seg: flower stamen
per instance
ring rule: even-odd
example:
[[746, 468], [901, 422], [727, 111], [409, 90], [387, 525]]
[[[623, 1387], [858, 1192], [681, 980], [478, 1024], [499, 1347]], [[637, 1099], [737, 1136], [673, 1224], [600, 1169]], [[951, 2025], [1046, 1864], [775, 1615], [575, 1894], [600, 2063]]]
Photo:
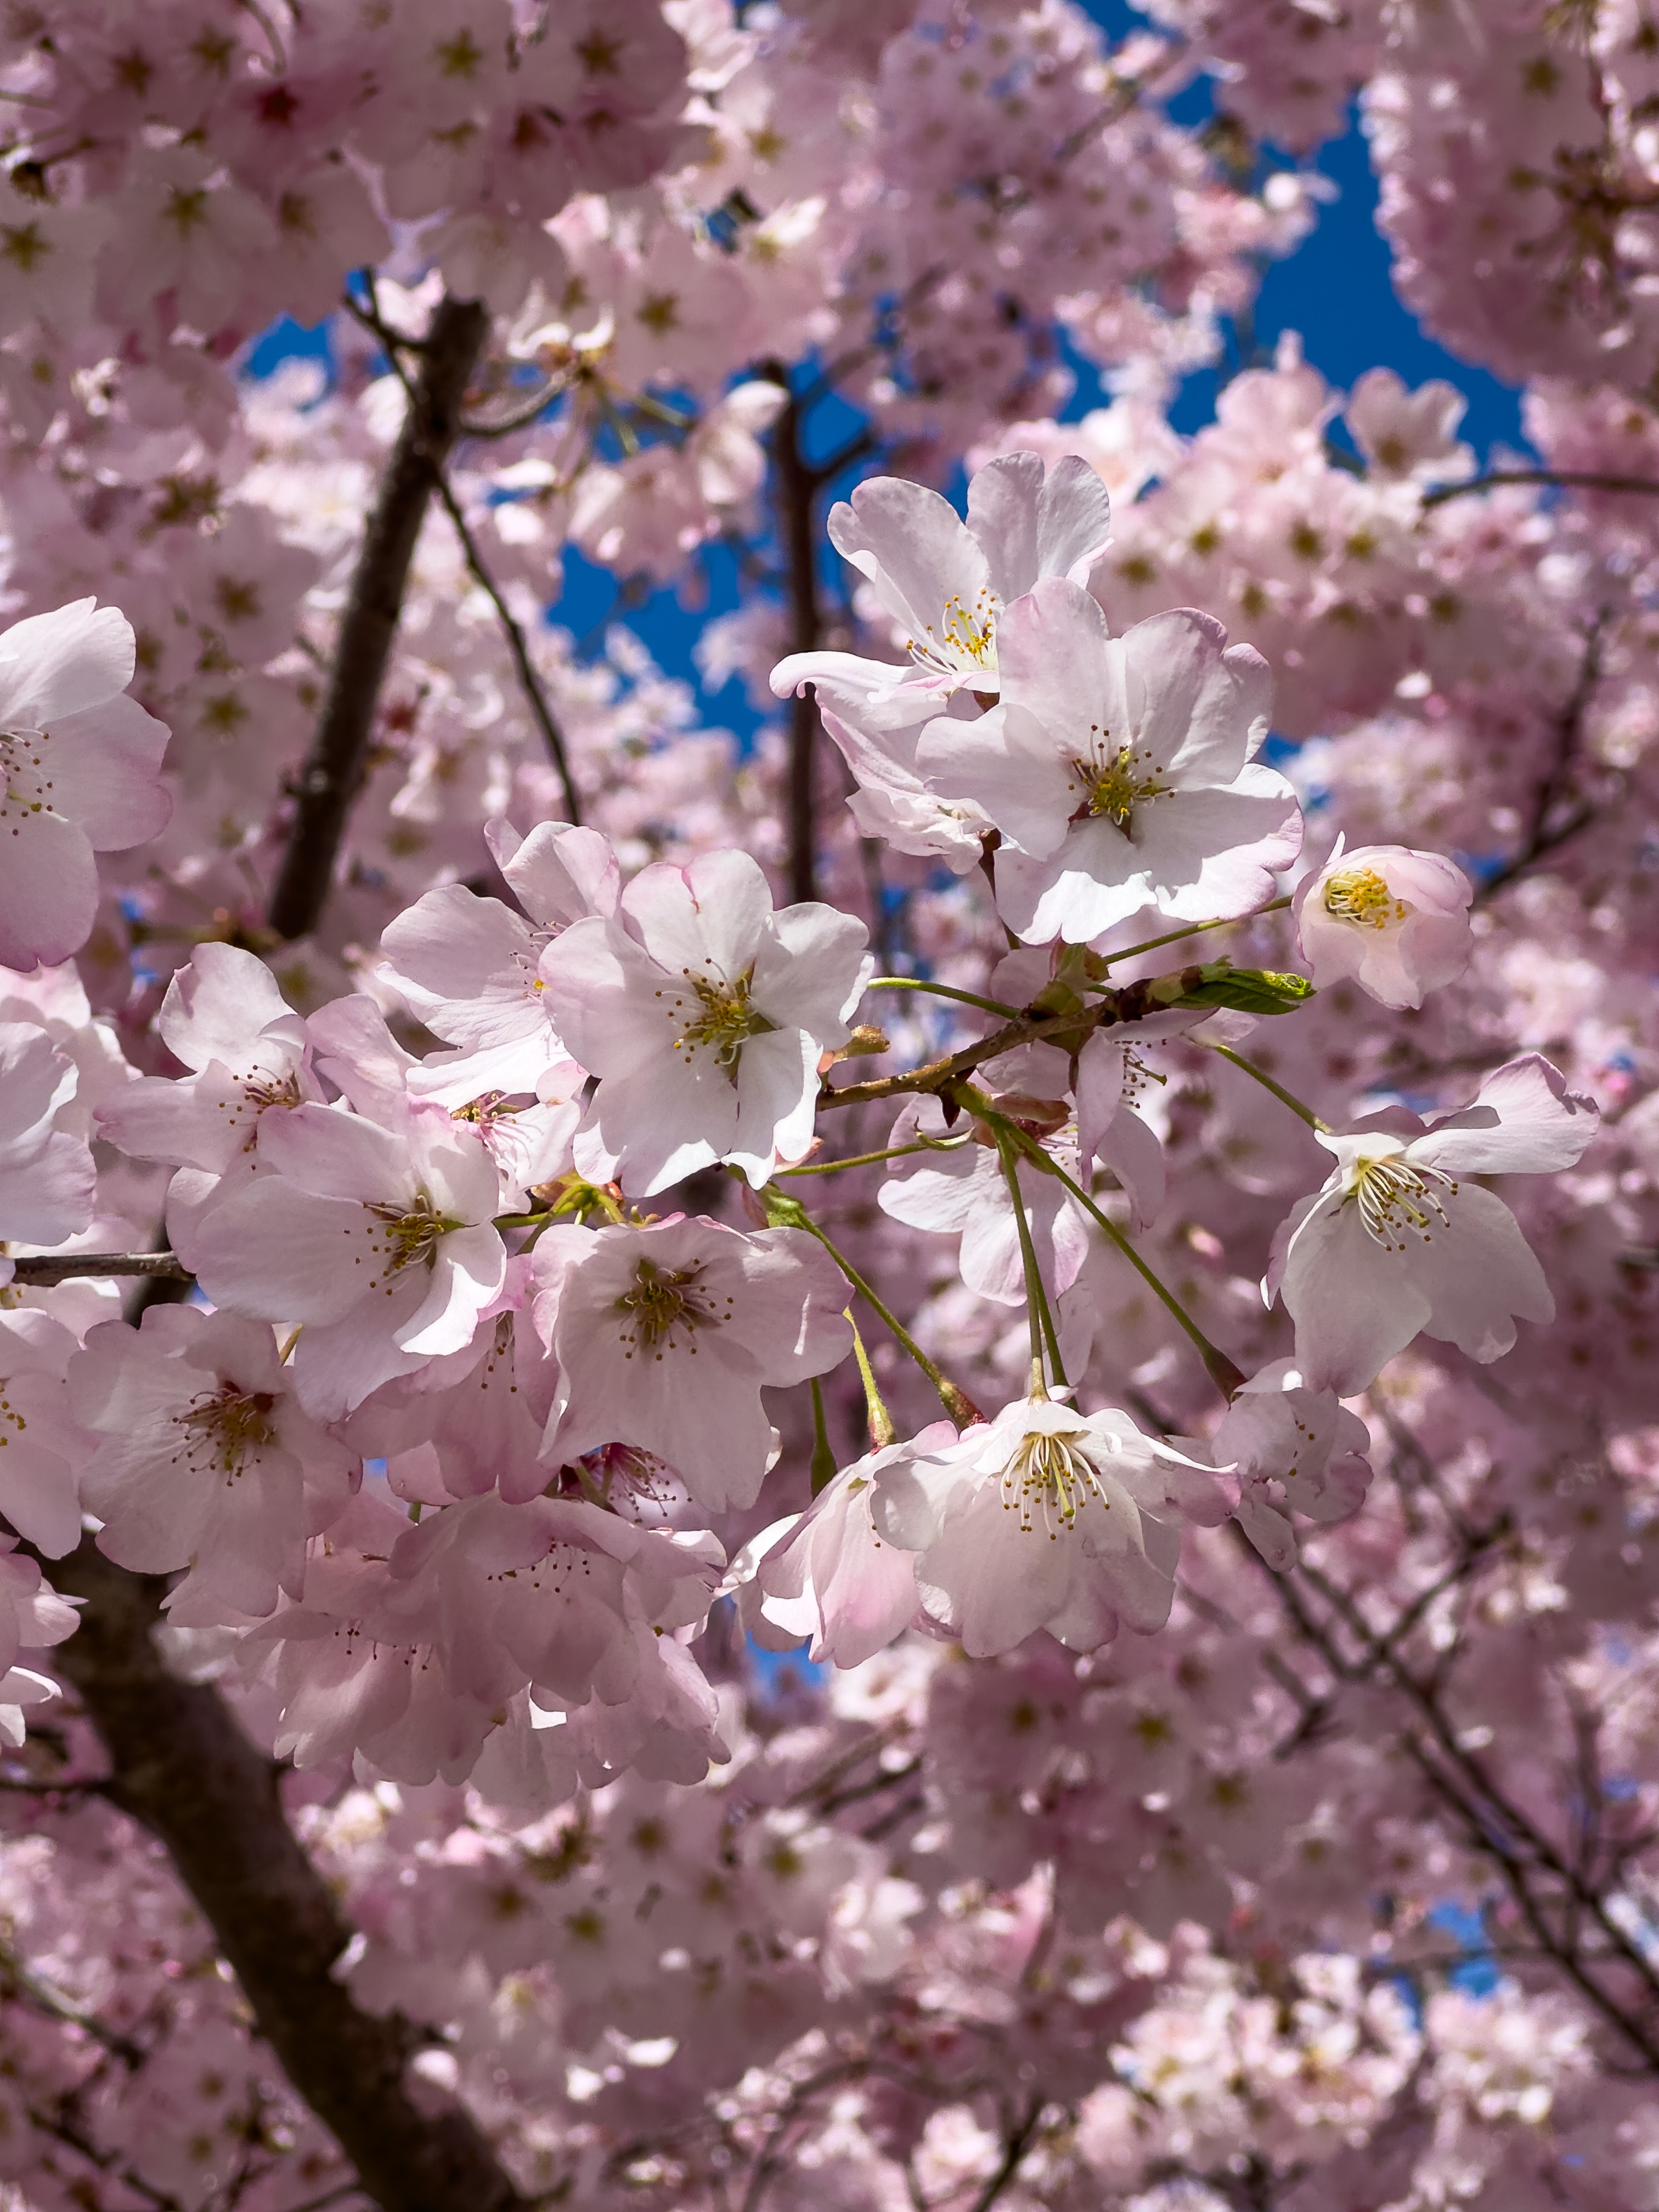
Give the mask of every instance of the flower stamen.
[[185, 1441], [175, 1458], [200, 1471], [205, 1468], [234, 1480], [242, 1474], [249, 1453], [268, 1449], [276, 1443], [276, 1433], [270, 1418], [276, 1400], [271, 1392], [242, 1393], [232, 1383], [226, 1383], [217, 1394], [198, 1393], [184, 1413], [173, 1416], [173, 1425], [185, 1432]]
[[1326, 910], [1337, 918], [1379, 931], [1385, 929], [1390, 922], [1406, 920], [1409, 910], [1406, 902], [1395, 896], [1382, 876], [1374, 869], [1358, 866], [1338, 870], [1328, 881], [1323, 895]]
[[1166, 793], [1168, 788], [1154, 772], [1137, 772], [1137, 762], [1152, 763], [1151, 752], [1139, 752], [1127, 743], [1111, 750], [1110, 732], [1093, 725], [1094, 739], [1087, 757], [1075, 757], [1071, 763], [1075, 781], [1067, 786], [1072, 791], [1082, 790], [1081, 801], [1071, 817], [1074, 822], [1094, 818], [1106, 818], [1126, 835], [1130, 832], [1134, 808]]
[[689, 1060], [697, 1046], [712, 1047], [715, 1065], [734, 1079], [744, 1043], [753, 1036], [773, 1032], [776, 1025], [750, 1003], [752, 968], [731, 982], [696, 976], [684, 971], [702, 1011], [695, 1019], [683, 1025], [673, 1048], [684, 1052]]
[[1357, 1201], [1366, 1232], [1385, 1249], [1404, 1250], [1408, 1234], [1430, 1242], [1436, 1218], [1443, 1228], [1450, 1225], [1444, 1206], [1431, 1184], [1438, 1183], [1455, 1197], [1459, 1186], [1451, 1177], [1433, 1167], [1408, 1165], [1400, 1158], [1361, 1159], [1355, 1163], [1348, 1195]]
[[625, 1358], [632, 1359], [635, 1350], [642, 1350], [659, 1362], [665, 1352], [684, 1348], [696, 1357], [695, 1333], [699, 1327], [715, 1326], [730, 1316], [733, 1298], [726, 1297], [725, 1315], [717, 1311], [707, 1295], [696, 1287], [702, 1273], [702, 1262], [676, 1272], [663, 1271], [650, 1259], [639, 1261], [634, 1287], [616, 1298], [615, 1310], [629, 1324], [621, 1331]]
[[1088, 1458], [1060, 1436], [1047, 1431], [1032, 1431], [1024, 1437], [1005, 1468], [1001, 1480], [1005, 1510], [1018, 1511], [1021, 1534], [1031, 1534], [1041, 1525], [1053, 1541], [1074, 1525], [1079, 1510], [1094, 1502], [1108, 1511], [1110, 1504], [1098, 1474]]

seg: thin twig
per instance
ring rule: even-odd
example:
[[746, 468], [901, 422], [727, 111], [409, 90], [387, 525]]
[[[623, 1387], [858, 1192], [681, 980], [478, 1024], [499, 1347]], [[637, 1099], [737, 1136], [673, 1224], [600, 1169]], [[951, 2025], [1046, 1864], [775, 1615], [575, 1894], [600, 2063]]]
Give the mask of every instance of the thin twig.
[[580, 824], [582, 813], [565, 740], [531, 658], [525, 634], [483, 560], [447, 475], [441, 469], [437, 475], [437, 493], [454, 528], [470, 574], [490, 599], [508, 645], [522, 689], [560, 780], [568, 822]]
[[1438, 486], [1423, 495], [1422, 504], [1425, 509], [1436, 507], [1459, 497], [1503, 487], [1538, 485], [1659, 496], [1659, 480], [1611, 473], [1537, 468], [1498, 471], [1455, 483]]
[[[526, 699], [561, 781], [568, 822], [580, 823], [580, 806], [564, 738], [531, 657], [525, 633], [486, 565], [441, 460], [434, 463], [434, 487], [456, 533], [469, 574], [489, 599], [507, 641]], [[408, 397], [411, 410], [416, 404], [416, 391], [393, 351], [387, 356]]]
[[144, 1253], [51, 1254], [20, 1256], [12, 1261], [12, 1280], [20, 1286], [36, 1288], [52, 1287], [65, 1281], [121, 1276], [186, 1284], [194, 1282], [194, 1273], [170, 1250]]

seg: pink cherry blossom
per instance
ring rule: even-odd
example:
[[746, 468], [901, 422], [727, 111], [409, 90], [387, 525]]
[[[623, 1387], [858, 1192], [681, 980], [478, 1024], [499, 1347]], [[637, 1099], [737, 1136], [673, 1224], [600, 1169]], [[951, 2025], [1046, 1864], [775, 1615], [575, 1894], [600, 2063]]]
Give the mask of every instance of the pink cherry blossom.
[[137, 1332], [117, 1321], [94, 1329], [73, 1362], [68, 1385], [76, 1419], [96, 1439], [81, 1477], [82, 1500], [100, 1519], [99, 1547], [119, 1564], [148, 1573], [190, 1569], [168, 1597], [169, 1611], [179, 1621], [268, 1615], [283, 1589], [297, 1598], [305, 1584], [305, 1543], [344, 1507], [356, 1468], [351, 1455], [299, 1408], [291, 1370], [283, 1368], [270, 1327], [226, 1313], [206, 1316], [190, 1307], [152, 1307]]
[[155, 836], [167, 822], [172, 803], [156, 779], [168, 732], [125, 694], [134, 672], [133, 629], [120, 611], [87, 599], [15, 624], [0, 635], [0, 961], [15, 969], [62, 961], [78, 950], [91, 933], [99, 894], [95, 852], [127, 849]]
[[1338, 1163], [1322, 1190], [1300, 1201], [1279, 1230], [1266, 1289], [1281, 1297], [1297, 1328], [1297, 1363], [1309, 1388], [1349, 1395], [1368, 1387], [1382, 1367], [1420, 1332], [1451, 1341], [1474, 1360], [1488, 1364], [1512, 1348], [1517, 1318], [1543, 1324], [1553, 1317], [1554, 1304], [1541, 1269], [1509, 1207], [1474, 1176], [1553, 1172], [1574, 1164], [1597, 1133], [1598, 1114], [1591, 1101], [1568, 1091], [1557, 1069], [1533, 1054], [1501, 1067], [1486, 1079], [1471, 1105], [1424, 1125], [1401, 1115], [1415, 1135], [1380, 1127], [1319, 1136]]
[[68, 1364], [78, 1349], [70, 1330], [45, 1312], [22, 1310], [0, 1315], [0, 1511], [24, 1540], [52, 1559], [72, 1551], [82, 1535], [77, 1476], [84, 1463], [88, 1440], [73, 1416], [64, 1385]]
[[1101, 479], [1085, 463], [1067, 455], [1046, 472], [1040, 456], [1025, 451], [988, 462], [969, 481], [966, 523], [935, 491], [897, 478], [872, 478], [831, 511], [830, 542], [869, 584], [894, 623], [909, 666], [823, 652], [789, 656], [772, 672], [772, 689], [782, 697], [810, 681], [848, 722], [872, 731], [914, 725], [958, 691], [994, 696], [1000, 688], [998, 628], [1004, 609], [1046, 577], [1068, 578], [1080, 586], [1109, 539], [1110, 502]]
[[624, 890], [614, 919], [581, 921], [565, 933], [544, 994], [551, 1018], [575, 1058], [600, 1079], [591, 1121], [599, 1152], [627, 1187], [649, 1194], [715, 1161], [730, 1162], [757, 1188], [768, 1180], [778, 1159], [797, 1159], [810, 1144], [819, 1054], [848, 1041], [849, 1019], [868, 974], [863, 925], [825, 906], [806, 903], [775, 910], [763, 872], [745, 854], [713, 853], [683, 870], [660, 865], [643, 870]]
[[888, 1541], [916, 1553], [915, 1577], [924, 1609], [958, 1637], [969, 1655], [982, 1658], [1011, 1650], [1042, 1627], [1073, 1650], [1090, 1651], [1115, 1638], [1121, 1624], [1149, 1633], [1169, 1618], [1182, 1520], [1211, 1526], [1226, 1517], [1226, 1503], [1201, 1463], [1143, 1435], [1127, 1415], [1108, 1410], [1088, 1417], [1056, 1401], [1015, 1401], [988, 1425], [969, 1430], [957, 1443], [892, 1462], [880, 1476], [873, 1510], [876, 1528]]
[[954, 1444], [957, 1433], [947, 1422], [932, 1424], [908, 1441], [878, 1448], [840, 1471], [799, 1519], [787, 1527], [760, 1558], [752, 1579], [758, 1617], [750, 1632], [763, 1635], [769, 1627], [791, 1641], [811, 1638], [810, 1659], [854, 1668], [888, 1644], [919, 1608], [915, 1556], [878, 1533], [872, 1516], [878, 1484], [884, 1471]]
[[1271, 894], [1273, 872], [1294, 860], [1301, 837], [1300, 811], [1285, 780], [1251, 758], [1267, 734], [1271, 686], [1266, 665], [1249, 647], [1225, 647], [1225, 632], [1209, 617], [1183, 611], [1152, 618], [1115, 640], [1090, 594], [1063, 579], [1049, 579], [1008, 609], [1000, 630], [1000, 703], [975, 722], [939, 719], [922, 733], [916, 764], [938, 797], [979, 805], [1012, 849], [998, 855], [998, 906], [1027, 940], [1089, 941], [1150, 903], [1184, 919], [1246, 913]]
[[1294, 902], [1299, 948], [1320, 989], [1351, 977], [1382, 1005], [1396, 1009], [1420, 1006], [1425, 993], [1455, 980], [1467, 968], [1473, 946], [1468, 914], [1474, 888], [1461, 869], [1438, 854], [1388, 847], [1364, 847], [1345, 853], [1340, 840], [1328, 861], [1298, 885]]
[[845, 1281], [822, 1248], [799, 1230], [770, 1229], [750, 1236], [709, 1221], [676, 1217], [641, 1227], [549, 1231], [536, 1246], [537, 1324], [558, 1364], [561, 1377], [543, 1451], [553, 1466], [611, 1443], [628, 1444], [668, 1462], [699, 1504], [711, 1510], [752, 1504], [775, 1453], [774, 1433], [760, 1391], [804, 1382], [834, 1368], [851, 1349]]
[[99, 1132], [134, 1157], [166, 1161], [222, 1176], [239, 1162], [252, 1164], [264, 1115], [322, 1099], [322, 1091], [313, 1076], [304, 1022], [290, 1009], [267, 965], [251, 952], [228, 944], [208, 942], [170, 980], [155, 1025], [170, 1054], [191, 1072], [188, 1079], [143, 1078], [127, 1085], [98, 1112]]
[[1234, 1397], [1210, 1442], [1216, 1461], [1237, 1467], [1239, 1485], [1237, 1522], [1267, 1564], [1280, 1571], [1294, 1563], [1297, 1550], [1292, 1514], [1324, 1526], [1347, 1518], [1360, 1509], [1371, 1472], [1364, 1455], [1370, 1442], [1365, 1425], [1329, 1391], [1308, 1389], [1291, 1360], [1280, 1360], [1258, 1371]]
[[58, 1126], [58, 1116], [74, 1097], [78, 1073], [74, 1060], [58, 1050], [46, 1030], [24, 1023], [0, 1022], [0, 1238], [53, 1247], [87, 1227], [92, 1218], [96, 1187], [95, 1167], [84, 1138]]
[[475, 1092], [533, 1091], [553, 1064], [568, 1059], [547, 1012], [544, 995], [559, 933], [580, 917], [613, 914], [618, 893], [617, 862], [606, 841], [593, 830], [542, 823], [521, 841], [506, 823], [493, 825], [493, 850], [525, 914], [454, 884], [429, 891], [400, 915], [381, 938], [387, 957], [380, 970], [428, 1029], [459, 1048], [447, 1072], [472, 1083]]
[[316, 1418], [339, 1418], [383, 1382], [420, 1368], [428, 1358], [465, 1349], [503, 1285], [506, 1251], [493, 1224], [499, 1185], [494, 1160], [477, 1134], [436, 1108], [408, 1107], [390, 1128], [337, 1109], [306, 1104], [260, 1127], [260, 1173], [210, 1210], [197, 1225], [194, 1257], [204, 1290], [230, 1310], [301, 1328], [293, 1370], [301, 1405]]

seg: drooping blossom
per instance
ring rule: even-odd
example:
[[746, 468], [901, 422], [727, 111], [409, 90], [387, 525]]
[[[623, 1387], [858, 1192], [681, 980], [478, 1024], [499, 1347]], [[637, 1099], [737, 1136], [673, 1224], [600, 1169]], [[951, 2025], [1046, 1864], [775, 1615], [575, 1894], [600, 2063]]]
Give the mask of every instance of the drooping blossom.
[[1398, 847], [1366, 846], [1345, 853], [1340, 837], [1330, 860], [1297, 888], [1293, 902], [1299, 947], [1318, 989], [1350, 978], [1379, 1002], [1395, 1010], [1420, 1006], [1425, 993], [1455, 981], [1468, 966], [1473, 943], [1468, 913], [1474, 888], [1462, 870], [1440, 855]]
[[854, 1668], [888, 1644], [909, 1623], [919, 1607], [915, 1555], [878, 1533], [872, 1516], [878, 1483], [886, 1470], [955, 1443], [957, 1431], [946, 1421], [925, 1427], [913, 1439], [878, 1448], [840, 1471], [799, 1518], [787, 1524], [760, 1557], [753, 1575], [750, 1633], [765, 1641], [811, 1639], [809, 1659]]
[[957, 1442], [894, 1462], [880, 1476], [872, 1517], [884, 1538], [916, 1553], [915, 1575], [923, 1607], [978, 1658], [1009, 1651], [1042, 1627], [1074, 1651], [1091, 1651], [1115, 1636], [1121, 1624], [1146, 1633], [1162, 1626], [1170, 1613], [1182, 1521], [1211, 1526], [1226, 1518], [1228, 1507], [1208, 1468], [1141, 1432], [1127, 1415], [1109, 1410], [1087, 1416], [1057, 1401], [1029, 1399], [1012, 1402], [990, 1423], [968, 1430]]
[[[884, 1213], [914, 1228], [959, 1236], [958, 1264], [964, 1284], [978, 1295], [1012, 1306], [1022, 1303], [1026, 1291], [1021, 1240], [1012, 1194], [994, 1141], [983, 1125], [959, 1121], [954, 1134], [947, 1130], [939, 1101], [927, 1098], [908, 1102], [896, 1118], [888, 1138], [892, 1150], [923, 1141], [931, 1147], [890, 1161], [877, 1199]], [[1060, 1296], [1075, 1283], [1088, 1249], [1088, 1222], [1082, 1210], [1058, 1179], [1022, 1157], [1014, 1169], [1039, 1269], [1051, 1296]], [[1017, 1097], [998, 1102], [1012, 1115], [1042, 1116], [1024, 1122], [1075, 1179], [1079, 1164], [1073, 1129], [1067, 1133], [1066, 1103]]]
[[811, 1143], [819, 1055], [848, 1042], [850, 1018], [867, 976], [863, 924], [829, 906], [805, 902], [775, 911], [763, 872], [747, 854], [730, 850], [703, 855], [684, 870], [661, 864], [646, 868], [625, 887], [613, 918], [580, 921], [564, 933], [544, 994], [555, 1025], [576, 1059], [600, 1079], [591, 1113], [592, 1160], [646, 1195], [718, 1161], [731, 1163], [758, 1188], [780, 1160], [798, 1159]]
[[1502, 1357], [1515, 1344], [1517, 1319], [1548, 1322], [1555, 1305], [1542, 1271], [1508, 1206], [1474, 1176], [1558, 1171], [1575, 1164], [1596, 1133], [1599, 1115], [1591, 1101], [1568, 1091], [1559, 1072], [1537, 1054], [1510, 1061], [1486, 1079], [1471, 1105], [1424, 1124], [1401, 1109], [1391, 1109], [1400, 1125], [1318, 1134], [1337, 1163], [1322, 1189], [1301, 1200], [1278, 1231], [1265, 1291], [1281, 1297], [1296, 1327], [1296, 1363], [1308, 1388], [1347, 1395], [1368, 1388], [1382, 1367], [1420, 1332], [1449, 1342], [1483, 1364]]
[[775, 1453], [774, 1431], [760, 1393], [829, 1372], [852, 1348], [846, 1281], [823, 1249], [802, 1231], [779, 1227], [749, 1235], [708, 1220], [673, 1217], [641, 1227], [549, 1231], [535, 1247], [536, 1322], [558, 1363], [561, 1378], [543, 1449], [552, 1466], [613, 1443], [631, 1445], [666, 1462], [708, 1510], [752, 1504]]
[[17, 1537], [0, 1531], [0, 1742], [14, 1750], [24, 1742], [23, 1710], [56, 1697], [58, 1686], [49, 1678], [16, 1664], [20, 1650], [54, 1646], [73, 1633], [80, 1620], [77, 1604], [60, 1595], [46, 1580], [38, 1561], [17, 1552]]
[[1273, 1362], [1253, 1376], [1234, 1396], [1209, 1443], [1215, 1461], [1237, 1467], [1239, 1492], [1237, 1517], [1246, 1535], [1270, 1565], [1280, 1571], [1295, 1563], [1297, 1549], [1292, 1515], [1324, 1526], [1346, 1519], [1362, 1505], [1371, 1472], [1364, 1455], [1370, 1442], [1365, 1425], [1330, 1391], [1308, 1389], [1291, 1360]]
[[86, 599], [15, 624], [0, 635], [0, 964], [22, 969], [63, 961], [80, 948], [92, 931], [100, 892], [95, 852], [129, 849], [155, 836], [167, 823], [172, 804], [156, 776], [169, 732], [125, 694], [135, 668], [134, 631], [123, 613]]
[[997, 904], [1010, 925], [1027, 941], [1093, 939], [1149, 904], [1193, 921], [1247, 913], [1271, 896], [1273, 871], [1290, 866], [1300, 847], [1301, 812], [1286, 780], [1253, 757], [1267, 734], [1272, 681], [1262, 659], [1249, 646], [1227, 647], [1221, 624], [1188, 610], [1153, 617], [1115, 639], [1091, 595], [1066, 579], [1048, 579], [1006, 611], [1000, 630], [1001, 688], [998, 705], [975, 721], [940, 717], [924, 730], [916, 756], [919, 772], [941, 800], [972, 802], [996, 825], [1005, 848], [997, 854]]

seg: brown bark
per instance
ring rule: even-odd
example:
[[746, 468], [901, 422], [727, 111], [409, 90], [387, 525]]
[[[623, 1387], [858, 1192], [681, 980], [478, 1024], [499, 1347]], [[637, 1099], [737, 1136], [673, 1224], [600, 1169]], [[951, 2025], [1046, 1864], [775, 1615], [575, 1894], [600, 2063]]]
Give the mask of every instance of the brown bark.
[[462, 398], [488, 328], [488, 313], [481, 303], [443, 299], [435, 311], [421, 356], [421, 374], [368, 523], [342, 624], [326, 697], [310, 752], [297, 780], [295, 815], [270, 908], [270, 927], [284, 939], [304, 936], [315, 927], [328, 896], [348, 815], [362, 784], [378, 703], [422, 520], [459, 427]]
[[[776, 421], [773, 449], [781, 529], [787, 574], [791, 653], [817, 650], [821, 632], [816, 559], [815, 510], [819, 478], [802, 453], [801, 404], [793, 395]], [[816, 900], [816, 760], [819, 720], [814, 687], [807, 686], [792, 698], [787, 813], [791, 898], [797, 902]], [[787, 384], [787, 372], [778, 369], [775, 380]]]
[[111, 1758], [108, 1799], [155, 1835], [215, 1935], [268, 2042], [294, 2087], [338, 2140], [368, 2196], [386, 2212], [508, 2212], [526, 2203], [471, 2117], [456, 2105], [433, 2113], [415, 2102], [405, 2086], [404, 2069], [418, 2034], [399, 2014], [382, 2019], [362, 2011], [331, 1972], [352, 1934], [322, 1877], [289, 1829], [280, 1799], [278, 1768], [256, 1748], [214, 1687], [182, 1682], [166, 1668], [153, 1638], [166, 1583], [126, 1571], [103, 1558], [88, 1536], [68, 1559], [44, 1562], [57, 1589], [87, 1600], [78, 1631], [53, 1653], [53, 1668], [75, 1686]]

